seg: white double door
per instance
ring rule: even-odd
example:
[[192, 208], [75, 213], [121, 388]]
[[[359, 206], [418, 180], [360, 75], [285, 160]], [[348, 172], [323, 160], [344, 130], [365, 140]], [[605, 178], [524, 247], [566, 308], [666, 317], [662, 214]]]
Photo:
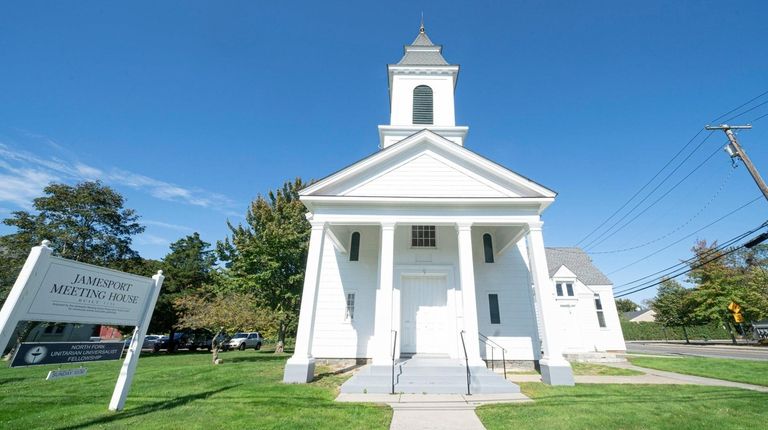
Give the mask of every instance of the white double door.
[[401, 317], [401, 325], [402, 335], [400, 349], [402, 353], [435, 354], [441, 354], [448, 353], [451, 349], [452, 332], [456, 322], [451, 320], [452, 312], [449, 312], [448, 288], [449, 278], [448, 274], [402, 274], [400, 279]]

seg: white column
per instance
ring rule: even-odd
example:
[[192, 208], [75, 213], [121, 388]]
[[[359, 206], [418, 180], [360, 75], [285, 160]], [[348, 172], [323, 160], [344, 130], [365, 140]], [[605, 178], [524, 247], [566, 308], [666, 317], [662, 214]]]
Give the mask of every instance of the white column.
[[393, 300], [394, 242], [395, 224], [390, 222], [381, 222], [381, 229], [379, 264], [379, 286], [376, 298], [375, 321], [375, 330], [374, 334], [376, 345], [374, 349], [373, 365], [390, 365], [392, 359], [393, 335], [392, 330]]
[[542, 325], [540, 329], [544, 354], [540, 362], [542, 380], [546, 383], [553, 385], [575, 385], [571, 366], [562, 354], [562, 346], [561, 331], [558, 325], [558, 311], [555, 299], [553, 286], [549, 274], [544, 246], [541, 222], [528, 223], [527, 245], [531, 277], [533, 283], [537, 305], [540, 311], [540, 321]]
[[315, 361], [311, 354], [312, 336], [315, 314], [317, 290], [324, 243], [325, 227], [324, 223], [311, 222], [311, 229], [304, 283], [301, 301], [299, 321], [296, 338], [294, 354], [286, 363], [283, 382], [290, 383], [304, 383], [309, 382], [313, 379], [314, 373]]
[[[480, 355], [478, 328], [477, 305], [474, 271], [471, 230], [471, 223], [459, 223], [457, 226], [460, 281], [463, 305], [464, 339], [468, 359], [470, 366], [485, 366]], [[460, 359], [463, 354], [463, 351], [460, 351]]]

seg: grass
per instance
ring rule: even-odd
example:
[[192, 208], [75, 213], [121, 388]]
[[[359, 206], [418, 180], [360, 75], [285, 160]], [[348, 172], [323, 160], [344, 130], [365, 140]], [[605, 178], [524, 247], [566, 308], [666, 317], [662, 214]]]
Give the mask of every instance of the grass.
[[303, 385], [288, 385], [280, 383], [286, 355], [276, 355], [270, 352], [242, 351], [222, 353], [224, 364], [217, 366], [210, 365], [210, 353], [146, 354], [140, 360], [125, 410], [116, 413], [107, 410], [121, 362], [88, 363], [88, 376], [45, 381], [45, 374], [57, 366], [41, 366], [25, 368], [0, 368], [0, 429], [25, 429], [40, 428], [64, 430], [85, 428], [198, 429], [225, 428], [296, 429], [388, 429], [393, 414], [388, 406], [337, 403], [333, 401], [339, 385], [347, 376], [335, 374], [321, 367], [314, 383]]
[[516, 430], [567, 429], [664, 429], [684, 430], [691, 429], [753, 429], [768, 421], [768, 394], [729, 388], [681, 385], [605, 385], [583, 384], [572, 387], [553, 387], [538, 383], [522, 383], [523, 393], [534, 399], [535, 403], [511, 405], [487, 405], [479, 408], [475, 411], [488, 430], [516, 428]]
[[743, 360], [697, 357], [670, 358], [648, 357], [639, 357], [633, 356], [627, 358], [631, 363], [638, 366], [680, 373], [759, 385], [768, 386], [768, 361]]
[[571, 364], [575, 376], [576, 375], [588, 375], [611, 376], [632, 376], [643, 375], [643, 373], [635, 370], [618, 368], [614, 367], [591, 363], [573, 362]]

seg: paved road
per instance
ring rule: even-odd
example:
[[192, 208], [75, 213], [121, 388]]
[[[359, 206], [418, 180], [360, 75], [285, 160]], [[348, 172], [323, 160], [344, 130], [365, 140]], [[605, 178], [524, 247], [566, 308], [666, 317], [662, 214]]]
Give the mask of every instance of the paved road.
[[696, 356], [720, 358], [757, 360], [764, 360], [768, 361], [768, 347], [753, 347], [741, 345], [732, 346], [724, 345], [693, 345], [662, 343], [628, 342], [626, 344], [628, 353], [640, 353], [662, 355], [673, 355]]

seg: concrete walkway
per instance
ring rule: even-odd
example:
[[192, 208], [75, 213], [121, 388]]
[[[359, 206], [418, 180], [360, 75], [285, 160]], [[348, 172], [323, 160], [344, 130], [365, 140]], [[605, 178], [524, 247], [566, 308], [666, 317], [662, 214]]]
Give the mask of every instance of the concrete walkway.
[[393, 417], [390, 429], [395, 430], [435, 429], [446, 430], [481, 430], [485, 428], [473, 411], [476, 407], [483, 404], [533, 402], [530, 398], [522, 394], [478, 394], [469, 396], [457, 394], [363, 394], [341, 393], [335, 401], [344, 402], [357, 402], [380, 403], [388, 404], [393, 410]]
[[[643, 375], [625, 376], [601, 375], [575, 375], [575, 383], [580, 384], [664, 384], [670, 385], [681, 384], [730, 387], [762, 392], [768, 392], [768, 387], [704, 377], [695, 376], [641, 367], [626, 363], [599, 363], [603, 365], [625, 369], [629, 369], [645, 373]], [[541, 382], [541, 376], [537, 374], [520, 374], [508, 373], [508, 379], [516, 383], [527, 382]]]
[[729, 381], [704, 377], [688, 375], [677, 373], [652, 369], [636, 366], [629, 363], [605, 363], [605, 365], [621, 368], [634, 370], [646, 373], [647, 374], [642, 376], [649, 376], [665, 378], [671, 381], [677, 381], [668, 383], [689, 384], [712, 386], [718, 386], [738, 388], [760, 392], [768, 393], [768, 387], [764, 386]]
[[[518, 403], [533, 402], [530, 398], [522, 394], [478, 394], [470, 396], [457, 394], [361, 394], [341, 393], [335, 401], [344, 402], [373, 403], [388, 404], [394, 411], [390, 430], [413, 430], [417, 429], [436, 430], [482, 430], [484, 427], [474, 412], [476, 407], [483, 404], [504, 403]], [[575, 375], [575, 383], [598, 384], [683, 384], [730, 387], [768, 393], [768, 387], [676, 373], [640, 367], [627, 363], [600, 363], [608, 366], [639, 371], [645, 374], [632, 376]], [[541, 382], [541, 376], [537, 374], [520, 374], [508, 373], [508, 380], [515, 382]]]

